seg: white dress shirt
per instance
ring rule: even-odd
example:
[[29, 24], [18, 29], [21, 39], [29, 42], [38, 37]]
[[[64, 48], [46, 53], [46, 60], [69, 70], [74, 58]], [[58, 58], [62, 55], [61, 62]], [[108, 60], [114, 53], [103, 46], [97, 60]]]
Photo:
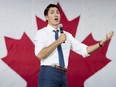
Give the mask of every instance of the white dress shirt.
[[[86, 49], [87, 47], [85, 44], [81, 43], [74, 38], [71, 34], [65, 31], [64, 32], [66, 35], [66, 39], [65, 43], [63, 43], [61, 44], [63, 52], [65, 64], [65, 68], [67, 68], [68, 64], [69, 54], [70, 54], [70, 50], [72, 50], [77, 53], [83, 56], [84, 57], [89, 56], [89, 54], [88, 54]], [[37, 56], [41, 49], [48, 46], [54, 42], [55, 40], [55, 32], [54, 34], [53, 30], [56, 30], [48, 24], [47, 26], [42, 29], [37, 31], [34, 41], [35, 49], [35, 55]], [[41, 65], [49, 65], [47, 66], [55, 65], [59, 65], [59, 60], [57, 48], [46, 58], [41, 60]], [[59, 34], [60, 36], [60, 31]]]

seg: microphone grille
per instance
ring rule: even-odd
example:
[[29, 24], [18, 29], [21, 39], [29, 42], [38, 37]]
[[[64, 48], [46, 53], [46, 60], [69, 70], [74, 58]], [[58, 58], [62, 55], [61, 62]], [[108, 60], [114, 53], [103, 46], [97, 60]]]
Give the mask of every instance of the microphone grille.
[[61, 24], [58, 25], [59, 29], [60, 28], [64, 26]]

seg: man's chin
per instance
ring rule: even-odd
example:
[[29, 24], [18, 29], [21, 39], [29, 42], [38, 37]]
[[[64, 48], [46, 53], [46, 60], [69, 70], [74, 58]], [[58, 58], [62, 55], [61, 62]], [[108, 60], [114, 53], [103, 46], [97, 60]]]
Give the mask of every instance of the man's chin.
[[53, 25], [57, 26], [60, 25], [58, 24], [60, 23], [57, 23]]
[[54, 24], [57, 25], [61, 22], [58, 21], [55, 21]]

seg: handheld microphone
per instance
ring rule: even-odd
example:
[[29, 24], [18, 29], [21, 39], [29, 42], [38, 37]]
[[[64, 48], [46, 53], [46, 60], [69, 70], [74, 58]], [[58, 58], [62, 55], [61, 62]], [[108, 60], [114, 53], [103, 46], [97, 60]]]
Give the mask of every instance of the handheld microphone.
[[60, 29], [60, 33], [63, 33], [63, 26], [64, 25], [60, 24], [58, 26]]
[[[60, 32], [61, 34], [64, 33], [63, 30], [63, 26], [64, 25], [60, 24], [57, 26], [60, 28]], [[63, 43], [65, 43], [64, 41]]]

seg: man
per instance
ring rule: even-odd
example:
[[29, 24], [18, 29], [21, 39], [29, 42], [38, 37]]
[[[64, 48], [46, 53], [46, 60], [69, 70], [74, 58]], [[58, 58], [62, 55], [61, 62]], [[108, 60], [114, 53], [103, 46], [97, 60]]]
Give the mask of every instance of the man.
[[70, 50], [72, 50], [81, 55], [84, 57], [89, 56], [89, 54], [95, 51], [99, 48], [103, 46], [113, 35], [113, 32], [109, 32], [104, 39], [100, 41], [101, 42], [95, 44], [91, 46], [86, 46], [85, 44], [81, 43], [74, 38], [71, 34], [65, 31], [63, 32], [65, 33], [59, 33], [61, 32], [58, 26], [60, 22], [61, 15], [60, 14], [60, 9], [55, 4], [52, 4], [48, 5], [44, 12], [44, 14], [45, 18], [48, 23], [48, 25], [42, 29], [38, 31], [35, 37], [34, 44], [35, 42], [35, 54], [40, 61], [41, 59], [41, 66], [39, 76], [39, 87], [67, 87], [67, 79], [66, 72], [68, 64], [68, 59]]

